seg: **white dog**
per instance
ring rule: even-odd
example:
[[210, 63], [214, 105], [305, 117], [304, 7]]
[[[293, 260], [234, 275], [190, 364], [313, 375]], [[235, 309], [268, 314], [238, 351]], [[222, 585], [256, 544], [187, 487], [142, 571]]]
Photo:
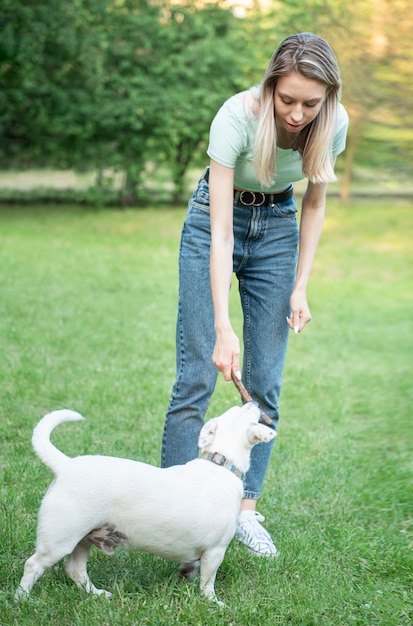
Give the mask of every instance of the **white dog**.
[[217, 570], [222, 562], [227, 547], [233, 536], [243, 494], [243, 478], [250, 465], [250, 450], [256, 443], [271, 441], [276, 431], [259, 423], [259, 409], [251, 403], [240, 407], [233, 407], [219, 417], [209, 420], [202, 429], [199, 440], [200, 457], [186, 464], [163, 469], [127, 459], [94, 455], [68, 458], [50, 442], [50, 433], [60, 423], [85, 419], [80, 414], [69, 410], [55, 411], [45, 416], [34, 429], [32, 443], [35, 451], [43, 462], [55, 473], [55, 479], [44, 497], [39, 512], [36, 552], [27, 560], [15, 599], [26, 597], [35, 583], [45, 570], [67, 555], [66, 573], [78, 586], [93, 594], [111, 594], [94, 586], [87, 574], [86, 563], [92, 544], [110, 555], [118, 547], [151, 552], [181, 564], [180, 571], [184, 576], [195, 572], [200, 561], [200, 588], [205, 596], [216, 601], [214, 586]]

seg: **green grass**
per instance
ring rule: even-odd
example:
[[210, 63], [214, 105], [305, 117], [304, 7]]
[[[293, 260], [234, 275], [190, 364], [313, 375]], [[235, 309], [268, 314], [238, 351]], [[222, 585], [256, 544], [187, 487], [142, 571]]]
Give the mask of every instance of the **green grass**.
[[[177, 582], [175, 565], [151, 555], [119, 551], [112, 559], [94, 551], [89, 566], [92, 581], [115, 592], [111, 602], [83, 594], [65, 576], [61, 563], [44, 575], [34, 587], [30, 601], [16, 606], [12, 598], [26, 559], [33, 551], [38, 506], [52, 476], [34, 455], [30, 443], [32, 428], [44, 413], [63, 406], [81, 411], [87, 422], [62, 425], [53, 435], [54, 442], [68, 454], [97, 453], [130, 457], [158, 464], [164, 416], [174, 375], [174, 334], [177, 288], [177, 253], [184, 210], [97, 211], [68, 207], [0, 207], [0, 332], [1, 342], [0, 383], [0, 626], [184, 625], [281, 626], [405, 626], [413, 624], [412, 585], [413, 558], [413, 448], [411, 418], [412, 394], [412, 206], [406, 202], [354, 200], [348, 207], [331, 200], [308, 294], [314, 319], [302, 335], [291, 337], [285, 373], [279, 434], [259, 507], [282, 555], [277, 561], [259, 560], [232, 541], [217, 577], [216, 592], [229, 608], [221, 610], [200, 597], [197, 583]], [[232, 384], [219, 381], [208, 416], [219, 413], [239, 400]], [[240, 323], [236, 288], [232, 293], [233, 316], [238, 330]]]

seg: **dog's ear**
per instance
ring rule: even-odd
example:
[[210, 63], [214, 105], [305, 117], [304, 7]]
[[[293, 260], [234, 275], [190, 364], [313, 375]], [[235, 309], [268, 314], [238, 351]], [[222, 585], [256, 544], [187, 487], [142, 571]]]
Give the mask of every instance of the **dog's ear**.
[[213, 443], [218, 425], [216, 418], [212, 418], [203, 427], [200, 433], [198, 444], [199, 448], [203, 449], [207, 446]]
[[251, 445], [254, 445], [260, 442], [268, 442], [272, 440], [276, 435], [276, 431], [262, 424], [255, 424], [249, 428], [248, 433], [248, 439]]

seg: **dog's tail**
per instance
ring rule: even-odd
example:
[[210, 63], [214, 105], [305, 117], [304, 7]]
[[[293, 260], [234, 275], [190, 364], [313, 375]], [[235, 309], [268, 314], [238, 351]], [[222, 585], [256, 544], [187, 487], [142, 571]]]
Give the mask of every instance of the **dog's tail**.
[[32, 444], [36, 453], [43, 462], [57, 475], [61, 466], [68, 458], [65, 454], [58, 450], [50, 441], [50, 435], [54, 428], [63, 422], [83, 420], [85, 418], [75, 411], [63, 409], [54, 411], [44, 416], [34, 429], [32, 439]]

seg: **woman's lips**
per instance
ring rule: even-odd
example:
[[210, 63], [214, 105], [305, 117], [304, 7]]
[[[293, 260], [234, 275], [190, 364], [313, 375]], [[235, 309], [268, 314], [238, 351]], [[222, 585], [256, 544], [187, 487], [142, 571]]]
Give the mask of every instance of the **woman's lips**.
[[298, 131], [301, 129], [303, 125], [302, 124], [298, 125], [294, 125], [287, 122], [286, 121], [286, 126], [288, 130], [293, 131]]

